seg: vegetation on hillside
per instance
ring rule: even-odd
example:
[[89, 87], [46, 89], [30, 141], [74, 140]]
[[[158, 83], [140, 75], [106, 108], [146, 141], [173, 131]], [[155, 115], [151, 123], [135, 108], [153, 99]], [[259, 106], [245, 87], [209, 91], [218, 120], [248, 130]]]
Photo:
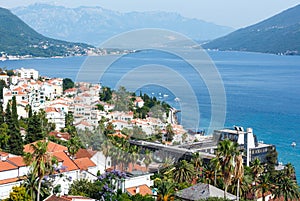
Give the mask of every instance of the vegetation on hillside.
[[1, 35], [0, 40], [0, 52], [3, 52], [4, 55], [17, 55], [21, 56], [30, 55], [34, 57], [43, 57], [60, 56], [81, 55], [85, 55], [90, 48], [95, 48], [92, 46], [80, 43], [72, 43], [53, 39], [45, 37], [35, 31], [16, 16], [6, 9], [0, 7], [0, 25], [1, 23], [0, 32]]
[[300, 23], [299, 25], [300, 17], [300, 5], [298, 5], [281, 13], [261, 22], [251, 26], [244, 28], [238, 30], [225, 36], [212, 41], [202, 46], [207, 49], [212, 49], [225, 50], [258, 52], [278, 54], [286, 54], [291, 55], [293, 54], [300, 55]]

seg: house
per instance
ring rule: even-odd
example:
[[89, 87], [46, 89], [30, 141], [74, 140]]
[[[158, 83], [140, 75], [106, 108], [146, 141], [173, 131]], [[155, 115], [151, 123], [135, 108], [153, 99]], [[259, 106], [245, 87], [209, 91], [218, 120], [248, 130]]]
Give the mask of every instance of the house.
[[134, 102], [134, 106], [140, 108], [142, 108], [144, 106], [144, 102], [142, 98], [140, 97], [136, 97], [135, 101]]
[[54, 123], [56, 127], [55, 129], [58, 131], [65, 127], [65, 113], [60, 109], [52, 107], [45, 107], [46, 117], [50, 123]]
[[16, 156], [8, 153], [2, 152], [0, 152], [0, 199], [3, 199], [8, 197], [10, 192], [11, 192], [12, 187], [17, 186], [21, 184], [24, 177], [28, 173], [29, 169], [26, 165], [23, 159], [24, 158], [20, 156]]
[[126, 188], [126, 192], [131, 196], [138, 194], [142, 195], [143, 196], [149, 195], [153, 195], [153, 193], [151, 189], [146, 185], [144, 184], [145, 185], [136, 186], [128, 188]]
[[67, 141], [70, 140], [71, 137], [69, 133], [65, 132], [53, 131], [49, 133], [49, 136], [54, 136], [54, 137], [63, 141]]
[[39, 72], [33, 69], [28, 69], [20, 68], [22, 69], [17, 69], [16, 72], [17, 75], [22, 78], [32, 79], [37, 80], [39, 77]]
[[[182, 200], [189, 201], [196, 201], [202, 199], [206, 199], [212, 197], [224, 198], [224, 191], [220, 189], [209, 184], [199, 183], [197, 184], [192, 186], [188, 188], [176, 192], [175, 196], [180, 199]], [[227, 199], [232, 200], [236, 200], [236, 196], [229, 193], [227, 193]]]
[[88, 158], [95, 163], [97, 167], [91, 171], [94, 171], [91, 173], [95, 173], [95, 176], [99, 170], [100, 174], [104, 173], [106, 169], [111, 167], [112, 163], [111, 158], [109, 157], [105, 158], [105, 157], [102, 152], [98, 151], [94, 151], [90, 149], [79, 149], [77, 153], [75, 155], [75, 160], [78, 159], [84, 158]]
[[77, 89], [75, 88], [69, 88], [71, 89], [66, 89], [64, 92], [65, 96], [75, 96], [77, 92]]

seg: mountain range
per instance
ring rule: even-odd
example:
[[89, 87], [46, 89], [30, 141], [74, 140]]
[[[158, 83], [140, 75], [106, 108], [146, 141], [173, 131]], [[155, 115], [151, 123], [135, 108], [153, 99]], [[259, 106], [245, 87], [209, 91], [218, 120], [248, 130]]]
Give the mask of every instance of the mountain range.
[[2, 56], [10, 55], [19, 56], [23, 56], [27, 55], [35, 57], [67, 56], [74, 55], [84, 55], [88, 53], [86, 52], [95, 48], [93, 46], [81, 43], [72, 43], [60, 40], [56, 40], [42, 35], [35, 31], [16, 16], [6, 9], [0, 7], [0, 36], [0, 51]]
[[164, 12], [133, 12], [123, 13], [106, 9], [99, 7], [88, 7], [68, 8], [61, 6], [57, 6], [45, 4], [34, 4], [26, 7], [20, 7], [12, 9], [12, 12], [22, 19], [25, 22], [39, 32], [46, 36], [63, 40], [74, 41], [78, 41], [94, 45], [98, 45], [110, 38], [118, 34], [132, 30], [146, 28], [160, 28], [175, 31], [183, 34], [195, 40], [211, 40], [225, 35], [233, 31], [233, 28], [222, 26], [196, 19], [185, 18], [176, 13]]
[[259, 52], [277, 54], [281, 54], [294, 55], [292, 54], [300, 55], [300, 5], [298, 5], [263, 21], [248, 27], [240, 29], [229, 34], [225, 36], [214, 40], [206, 44], [202, 45], [204, 48], [208, 49], [227, 50], [240, 51]]

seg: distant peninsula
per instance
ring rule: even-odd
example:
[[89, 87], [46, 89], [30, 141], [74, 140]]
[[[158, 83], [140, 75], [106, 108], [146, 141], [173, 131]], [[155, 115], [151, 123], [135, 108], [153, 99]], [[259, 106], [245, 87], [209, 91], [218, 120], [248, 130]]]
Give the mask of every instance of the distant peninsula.
[[206, 49], [211, 49], [225, 51], [241, 51], [258, 52], [275, 54], [284, 55], [300, 55], [300, 5], [296, 6], [263, 21], [248, 27], [240, 29], [223, 37], [213, 40], [212, 41], [202, 45]]
[[0, 42], [0, 57], [4, 60], [10, 57], [16, 59], [16, 58], [39, 57], [46, 57], [69, 56], [79, 56], [91, 54], [96, 54], [100, 52], [94, 46], [81, 43], [73, 43], [60, 40], [57, 40], [43, 36], [34, 30], [16, 16], [6, 9], [0, 7], [0, 35], [1, 33]]

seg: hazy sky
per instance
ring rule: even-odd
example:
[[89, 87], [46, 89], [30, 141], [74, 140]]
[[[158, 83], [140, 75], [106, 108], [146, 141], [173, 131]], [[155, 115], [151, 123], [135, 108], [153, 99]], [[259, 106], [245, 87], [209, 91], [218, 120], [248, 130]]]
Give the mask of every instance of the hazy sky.
[[267, 18], [295, 5], [300, 4], [300, 0], [61, 0], [57, 1], [45, 0], [0, 0], [0, 7], [10, 8], [18, 6], [25, 6], [36, 2], [43, 3], [49, 3], [57, 5], [63, 5], [68, 7], [89, 6], [100, 6], [104, 8], [125, 12], [134, 11], [158, 11], [156, 10], [164, 11], [177, 12], [186, 17], [196, 18], [222, 25], [230, 26], [236, 28], [244, 27]]

